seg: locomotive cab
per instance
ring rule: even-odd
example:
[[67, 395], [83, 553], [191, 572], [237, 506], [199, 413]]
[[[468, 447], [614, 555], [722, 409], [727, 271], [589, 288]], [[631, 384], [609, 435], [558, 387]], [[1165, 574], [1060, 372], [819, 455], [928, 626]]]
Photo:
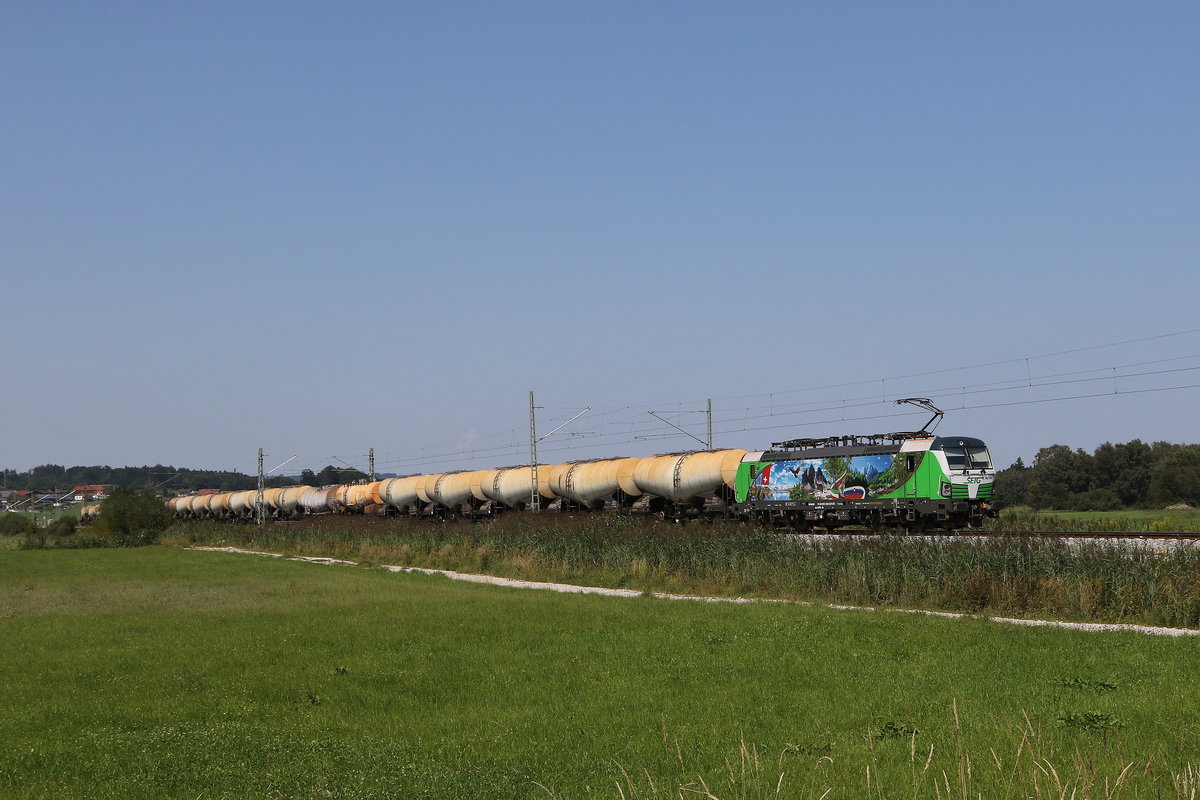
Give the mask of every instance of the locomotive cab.
[[945, 455], [948, 469], [953, 473], [969, 474], [973, 473], [980, 474], [994, 472], [989, 451], [982, 440], [970, 437], [938, 437], [931, 446], [931, 451], [942, 451]]
[[990, 454], [983, 440], [971, 437], [938, 437], [930, 446], [930, 453], [935, 456], [944, 474], [940, 480], [937, 494], [942, 497], [963, 500], [990, 500], [993, 495], [995, 472]]

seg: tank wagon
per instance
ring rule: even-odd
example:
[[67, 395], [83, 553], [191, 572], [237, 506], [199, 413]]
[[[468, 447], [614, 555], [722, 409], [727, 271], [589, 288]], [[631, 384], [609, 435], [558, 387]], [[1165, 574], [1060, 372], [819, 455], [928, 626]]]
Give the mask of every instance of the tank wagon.
[[[910, 530], [975, 526], [998, 513], [999, 505], [992, 497], [995, 472], [985, 443], [976, 437], [933, 436], [927, 425], [915, 432], [791, 440], [774, 443], [770, 450], [753, 452], [742, 449], [679, 452], [640, 458], [609, 458], [537, 466], [538, 505], [549, 511], [646, 513], [665, 519], [729, 517], [803, 530], [834, 529], [849, 525]], [[301, 486], [263, 491], [264, 511], [273, 518], [288, 519], [316, 513], [406, 515], [436, 518], [484, 518], [498, 513], [526, 510], [535, 491], [530, 464], [497, 468], [412, 475], [367, 483], [317, 487]], [[173, 498], [166, 504], [180, 518], [254, 519], [259, 494], [252, 490]], [[903, 400], [935, 412], [932, 422], [943, 415], [926, 399]]]

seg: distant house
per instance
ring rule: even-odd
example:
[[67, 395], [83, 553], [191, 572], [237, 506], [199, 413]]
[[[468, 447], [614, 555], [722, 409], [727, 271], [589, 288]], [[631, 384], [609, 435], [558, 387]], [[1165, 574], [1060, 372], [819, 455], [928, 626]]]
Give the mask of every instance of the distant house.
[[74, 501], [100, 500], [107, 498], [107, 485], [86, 485], [84, 486], [77, 486], [72, 490], [71, 495]]
[[23, 490], [3, 490], [0, 494], [0, 504], [6, 506], [17, 506], [22, 504], [29, 499], [30, 492]]

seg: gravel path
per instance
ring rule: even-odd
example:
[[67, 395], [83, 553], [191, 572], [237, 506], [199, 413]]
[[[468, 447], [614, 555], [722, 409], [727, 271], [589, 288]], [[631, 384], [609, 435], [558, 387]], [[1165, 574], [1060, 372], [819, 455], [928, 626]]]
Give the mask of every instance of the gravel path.
[[[653, 598], [719, 603], [789, 603], [808, 606], [822, 606], [835, 610], [914, 614], [955, 619], [984, 619], [995, 622], [1026, 626], [1063, 628], [1096, 632], [1135, 632], [1154, 635], [1175, 636], [1199, 636], [1200, 630], [1127, 624], [1084, 623], [1026, 619], [909, 609], [889, 609], [832, 604], [764, 599], [716, 597], [672, 594], [655, 592], [650, 594]], [[547, 590], [565, 593], [593, 594], [626, 598], [641, 597], [648, 593], [635, 590], [529, 581], [445, 570], [398, 566], [386, 566], [382, 568], [392, 572], [413, 572], [443, 576], [455, 580], [514, 588]], [[188, 549], [285, 558], [282, 554], [254, 551], [230, 547], [193, 547]], [[358, 566], [357, 562], [321, 557], [297, 557], [286, 559], [326, 565]]]

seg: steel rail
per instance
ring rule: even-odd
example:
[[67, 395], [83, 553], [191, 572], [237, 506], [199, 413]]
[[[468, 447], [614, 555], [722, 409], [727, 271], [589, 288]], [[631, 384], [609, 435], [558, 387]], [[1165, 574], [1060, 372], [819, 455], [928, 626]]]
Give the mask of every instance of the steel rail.
[[[982, 537], [1000, 538], [1005, 537], [1026, 538], [1095, 539], [1150, 540], [1200, 540], [1200, 532], [1141, 532], [1119, 531], [1104, 532], [1084, 531], [1007, 531], [964, 529], [950, 530], [935, 530], [913, 531], [909, 533], [893, 533], [902, 536], [921, 536], [959, 538]], [[836, 530], [833, 534], [847, 536], [875, 536], [888, 534], [870, 530]]]

